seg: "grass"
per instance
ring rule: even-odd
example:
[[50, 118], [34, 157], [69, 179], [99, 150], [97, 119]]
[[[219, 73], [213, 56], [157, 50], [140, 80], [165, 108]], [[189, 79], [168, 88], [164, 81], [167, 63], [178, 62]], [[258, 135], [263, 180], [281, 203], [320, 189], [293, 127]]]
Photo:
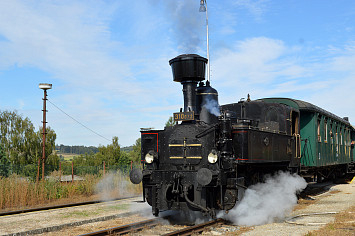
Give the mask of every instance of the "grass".
[[98, 214], [99, 213], [95, 212], [89, 211], [91, 212], [85, 211], [75, 211], [68, 213], [64, 213], [63, 216], [60, 217], [64, 218], [79, 217], [84, 217], [93, 216]]
[[38, 184], [28, 179], [15, 175], [5, 178], [0, 176], [0, 211], [5, 211], [35, 207], [69, 203], [93, 200], [107, 200], [129, 195], [138, 194], [141, 192], [141, 185], [134, 185], [129, 182], [127, 175], [119, 174], [106, 174], [104, 178], [94, 175], [85, 175], [83, 181], [77, 181], [73, 183], [62, 183], [56, 180], [59, 178], [54, 177], [59, 173], [53, 173], [53, 178], [38, 183]]
[[107, 209], [114, 210], [124, 210], [128, 209], [128, 204], [123, 204], [121, 205], [116, 205], [110, 206], [106, 206]]

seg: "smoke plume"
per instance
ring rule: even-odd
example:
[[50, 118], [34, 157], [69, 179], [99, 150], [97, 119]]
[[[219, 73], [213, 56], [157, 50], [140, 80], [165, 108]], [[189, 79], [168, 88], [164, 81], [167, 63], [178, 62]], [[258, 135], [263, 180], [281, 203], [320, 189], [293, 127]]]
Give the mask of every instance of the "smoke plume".
[[281, 172], [281, 171], [274, 176], [269, 176], [264, 183], [259, 183], [250, 187], [246, 190], [245, 195], [241, 202], [230, 211], [228, 215], [224, 215], [224, 217], [236, 224], [249, 226], [270, 223], [283, 219], [287, 213], [289, 213], [297, 203], [297, 198], [296, 194], [306, 188], [307, 184], [303, 178], [295, 174], [292, 175], [287, 172]]
[[197, 53], [198, 49], [201, 48], [201, 39], [205, 34], [205, 13], [199, 11], [199, 1], [193, 0], [180, 0], [178, 1], [164, 1], [167, 5], [169, 13], [169, 17], [172, 21], [172, 29], [175, 34], [176, 41], [179, 45], [179, 50], [183, 53]]
[[207, 109], [210, 113], [216, 116], [220, 116], [220, 109], [219, 105], [217, 101], [213, 99], [208, 99], [206, 100], [205, 101], [205, 102], [203, 106], [203, 108]]

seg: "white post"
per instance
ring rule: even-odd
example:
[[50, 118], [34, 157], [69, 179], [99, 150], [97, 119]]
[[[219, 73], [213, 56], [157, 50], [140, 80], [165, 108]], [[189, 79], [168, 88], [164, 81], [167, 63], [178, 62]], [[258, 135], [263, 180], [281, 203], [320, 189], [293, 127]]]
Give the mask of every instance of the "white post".
[[210, 81], [210, 64], [209, 49], [209, 37], [208, 22], [208, 14], [207, 5], [207, 1], [205, 0], [206, 8], [206, 21], [207, 37], [207, 53], [208, 65], [207, 76], [209, 83]]
[[208, 66], [207, 71], [207, 79], [210, 83], [210, 65], [209, 48], [209, 38], [208, 21], [208, 15], [207, 4], [207, 0], [200, 0], [200, 7], [199, 11], [202, 12], [206, 12], [206, 24], [207, 40], [207, 55], [208, 63], [207, 61]]

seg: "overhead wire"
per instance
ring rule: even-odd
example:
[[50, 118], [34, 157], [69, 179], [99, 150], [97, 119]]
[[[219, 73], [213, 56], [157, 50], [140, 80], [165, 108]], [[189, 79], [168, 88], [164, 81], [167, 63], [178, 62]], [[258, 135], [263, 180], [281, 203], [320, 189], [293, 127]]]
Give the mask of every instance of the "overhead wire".
[[76, 122], [88, 130], [104, 139], [110, 142], [111, 142], [111, 140], [101, 135], [88, 127], [80, 122], [76, 119], [71, 116], [67, 113], [52, 102], [48, 99], [46, 100], [50, 103], [60, 111]]

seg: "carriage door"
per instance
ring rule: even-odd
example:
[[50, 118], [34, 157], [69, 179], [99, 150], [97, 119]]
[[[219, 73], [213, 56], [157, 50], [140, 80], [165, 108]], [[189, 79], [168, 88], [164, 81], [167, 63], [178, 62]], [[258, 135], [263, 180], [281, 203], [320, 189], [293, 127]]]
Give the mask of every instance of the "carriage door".
[[297, 158], [301, 158], [301, 143], [300, 132], [299, 116], [299, 112], [295, 111], [293, 111], [291, 112], [292, 126], [292, 134], [295, 138], [295, 157]]

